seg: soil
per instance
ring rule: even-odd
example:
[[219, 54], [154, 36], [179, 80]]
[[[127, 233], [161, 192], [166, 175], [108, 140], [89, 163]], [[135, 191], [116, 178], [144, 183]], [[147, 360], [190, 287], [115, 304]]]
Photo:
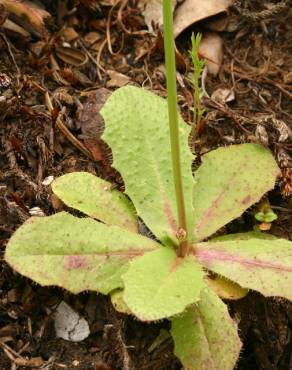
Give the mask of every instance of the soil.
[[[99, 140], [103, 125], [98, 113], [109, 92], [127, 82], [150, 89], [162, 96], [166, 95], [163, 59], [159, 38], [149, 34], [136, 1], [121, 2], [114, 8], [88, 0], [80, 2], [66, 1], [41, 2], [52, 16], [42, 35], [32, 32], [29, 38], [0, 28], [0, 43], [2, 51], [0, 59], [0, 244], [2, 257], [10, 236], [33, 213], [49, 215], [60, 210], [62, 206], [43, 182], [48, 176], [56, 176], [73, 171], [88, 171], [109, 180], [123, 190], [122, 178], [110, 167], [110, 150]], [[274, 154], [282, 173], [275, 189], [268, 194], [269, 203], [278, 216], [269, 233], [292, 240], [292, 153], [291, 64], [292, 19], [291, 6], [272, 12], [264, 11], [277, 1], [235, 1], [229, 12], [232, 27], [220, 33], [224, 41], [224, 61], [218, 76], [205, 78], [205, 90], [211, 93], [222, 87], [233, 90], [237, 99], [228, 103], [217, 102], [205, 96], [205, 118], [196, 141], [197, 162], [202, 154], [218, 147], [236, 143], [259, 142], [270, 148]], [[173, 343], [169, 337], [153, 349], [153, 344], [160, 332], [168, 328], [168, 321], [152, 324], [142, 323], [115, 311], [106, 297], [88, 292], [75, 296], [57, 288], [40, 287], [13, 271], [1, 258], [0, 266], [0, 369], [88, 369], [103, 370], [117, 369], [162, 370], [181, 369], [181, 365], [173, 354]], [[244, 299], [227, 302], [232, 316], [238, 320], [243, 349], [237, 366], [237, 370], [292, 370], [292, 303], [280, 298], [269, 298], [250, 292]], [[47, 310], [63, 299], [89, 320], [90, 336], [79, 344], [56, 338], [51, 313]], [[179, 102], [185, 121], [191, 122], [192, 88], [188, 78], [191, 68], [189, 55], [191, 31], [205, 31], [209, 22], [202, 21], [184, 32], [176, 41], [181, 60], [178, 64]], [[251, 230], [255, 222], [253, 208], [225, 228], [224, 232]], [[76, 54], [64, 56], [62, 28], [65, 24], [76, 31], [76, 37], [67, 34], [67, 42], [75, 46]], [[95, 37], [98, 47], [94, 48]]]

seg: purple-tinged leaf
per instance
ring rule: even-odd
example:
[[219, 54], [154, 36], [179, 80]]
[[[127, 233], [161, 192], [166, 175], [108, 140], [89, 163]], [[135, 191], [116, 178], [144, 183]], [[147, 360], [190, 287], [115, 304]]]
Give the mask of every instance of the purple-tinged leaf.
[[[125, 86], [115, 91], [109, 98], [101, 110], [101, 114], [105, 121], [105, 130], [102, 137], [105, 142], [111, 147], [113, 155], [113, 167], [119, 171], [125, 183], [125, 192], [131, 199], [139, 216], [151, 231], [163, 244], [168, 245], [178, 244], [177, 235], [178, 224], [177, 219], [177, 210], [173, 180], [173, 173], [170, 149], [167, 101], [149, 91], [132, 86]], [[181, 163], [184, 191], [186, 202], [186, 214], [189, 230], [194, 229], [192, 197], [194, 182], [191, 169], [193, 157], [188, 146], [188, 139], [190, 132], [190, 128], [179, 116], [179, 131], [181, 146]]]
[[175, 354], [181, 361], [185, 370], [233, 370], [238, 358], [241, 347], [241, 343], [238, 336], [236, 323], [230, 318], [226, 305], [218, 298], [216, 294], [208, 289], [203, 289], [201, 293], [201, 300], [195, 305], [191, 306], [183, 313], [173, 318], [171, 331], [175, 344]]
[[214, 234], [220, 228], [239, 216], [248, 208], [262, 197], [266, 192], [274, 187], [275, 180], [279, 172], [277, 165], [270, 151], [262, 146], [254, 144], [241, 144], [218, 149], [204, 155], [202, 164], [195, 174], [195, 182], [193, 197], [195, 220], [194, 239], [200, 241]]
[[108, 182], [87, 172], [73, 172], [59, 177], [53, 182], [52, 187], [53, 192], [68, 206], [78, 210], [93, 218], [95, 218], [109, 225], [118, 226], [129, 230], [133, 232], [138, 232], [138, 221], [136, 212], [132, 203], [124, 194], [117, 190], [111, 188], [111, 183]]
[[199, 243], [194, 246], [194, 253], [196, 257], [206, 268], [234, 281], [245, 288], [256, 290], [266, 296], [281, 296], [291, 300], [292, 298], [292, 242], [284, 239], [271, 239], [273, 240], [252, 238], [246, 239], [239, 239], [234, 235], [235, 240], [215, 241], [203, 243]]
[[42, 285], [54, 285], [62, 287], [74, 293], [86, 290], [94, 290], [106, 294], [114, 289], [123, 287], [121, 276], [127, 269], [130, 260], [136, 257], [141, 256], [146, 252], [161, 248], [158, 243], [141, 235], [128, 231], [116, 226], [109, 226], [88, 218], [77, 218], [65, 212], [47, 217], [37, 217], [31, 218], [20, 227], [11, 238], [6, 248], [5, 259], [16, 271]]

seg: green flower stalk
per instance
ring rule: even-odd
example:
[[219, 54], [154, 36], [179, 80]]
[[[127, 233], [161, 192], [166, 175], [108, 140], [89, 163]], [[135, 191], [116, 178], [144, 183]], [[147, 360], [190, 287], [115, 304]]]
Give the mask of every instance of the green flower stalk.
[[178, 223], [179, 227], [177, 235], [180, 242], [178, 252], [179, 256], [184, 257], [188, 252], [188, 238], [189, 234], [187, 229], [187, 225], [184, 196], [180, 155], [180, 147], [178, 129], [178, 116], [177, 101], [176, 78], [176, 72], [175, 53], [173, 33], [173, 25], [172, 4], [171, 0], [163, 0], [164, 41], [167, 85], [169, 121], [170, 130], [171, 152], [172, 156], [173, 174], [176, 198], [178, 217]]

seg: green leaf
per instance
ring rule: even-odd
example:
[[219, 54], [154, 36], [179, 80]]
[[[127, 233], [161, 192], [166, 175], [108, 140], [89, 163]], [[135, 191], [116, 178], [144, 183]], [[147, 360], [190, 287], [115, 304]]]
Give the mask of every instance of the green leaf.
[[126, 314], [131, 315], [132, 313], [128, 307], [125, 303], [123, 296], [125, 291], [118, 289], [113, 291], [110, 294], [111, 302], [114, 307], [116, 311]]
[[178, 258], [173, 248], [165, 247], [152, 252], [147, 253], [142, 256], [131, 261], [129, 270], [122, 276], [125, 285], [124, 298], [126, 304], [133, 313], [141, 320], [146, 321], [157, 320], [172, 316], [183, 311], [187, 305], [194, 303], [199, 299], [201, 290], [204, 285], [202, 268], [192, 257]]
[[129, 260], [142, 255], [146, 252], [159, 248], [159, 244], [154, 241], [142, 236], [120, 228], [116, 226], [108, 226], [88, 218], [77, 218], [65, 212], [47, 217], [32, 217], [14, 233], [6, 248], [5, 259], [15, 270], [42, 285], [55, 285], [65, 288], [73, 293], [77, 293], [86, 290], [95, 290], [105, 294], [116, 288], [123, 287], [121, 276], [127, 269]]
[[74, 172], [62, 176], [58, 178], [53, 182], [52, 187], [53, 192], [68, 206], [78, 210], [93, 218], [95, 218], [109, 225], [113, 225], [122, 227], [134, 232], [138, 231], [137, 215], [133, 206], [126, 196], [117, 190], [113, 190], [110, 183], [87, 172]]
[[172, 327], [171, 331], [175, 344], [175, 353], [182, 363], [185, 370], [233, 370], [237, 361], [241, 347], [241, 343], [237, 333], [237, 327], [234, 321], [230, 317], [226, 305], [213, 292], [208, 289], [204, 289], [201, 293], [201, 299], [198, 304], [190, 307], [182, 314], [172, 319]]
[[272, 240], [277, 239], [277, 237], [271, 234], [269, 234], [262, 232], [258, 229], [254, 229], [256, 230], [246, 232], [230, 234], [222, 235], [211, 239], [207, 242], [229, 241], [230, 239], [231, 241], [238, 240], [242, 240], [257, 239]]
[[218, 149], [206, 154], [203, 158], [203, 162], [195, 175], [194, 198], [195, 226], [194, 235], [196, 240], [202, 240], [213, 234], [220, 228], [232, 220], [240, 216], [244, 211], [261, 198], [263, 194], [274, 187], [275, 180], [279, 172], [277, 165], [270, 151], [259, 145], [253, 144], [241, 144]]
[[273, 222], [274, 221], [278, 218], [276, 214], [271, 210], [268, 212], [261, 212], [261, 211], [256, 213], [255, 215], [255, 219], [260, 222], [269, 223]]
[[240, 299], [244, 297], [248, 294], [249, 290], [245, 288], [242, 288], [241, 286], [234, 282], [221, 276], [217, 275], [215, 276], [207, 276], [205, 279], [207, 286], [221, 298], [223, 299], [236, 300]]
[[[100, 112], [105, 120], [105, 131], [103, 138], [111, 148], [113, 153], [113, 166], [122, 174], [126, 187], [126, 192], [133, 202], [138, 214], [157, 238], [165, 244], [171, 244], [169, 238], [173, 243], [177, 243], [176, 233], [178, 228], [177, 215], [170, 148], [167, 101], [148, 91], [131, 86], [127, 86], [119, 89], [112, 94]], [[182, 171], [186, 204], [186, 208], [189, 230], [193, 230], [193, 211], [192, 202], [193, 180], [191, 171], [192, 155], [188, 147], [188, 137], [191, 130], [180, 117], [179, 122]]]
[[194, 252], [197, 259], [207, 268], [212, 271], [238, 283], [243, 287], [259, 291], [266, 296], [281, 296], [286, 298], [292, 300], [292, 242], [282, 239], [242, 239], [234, 237], [236, 239], [215, 242], [199, 243], [195, 246]]

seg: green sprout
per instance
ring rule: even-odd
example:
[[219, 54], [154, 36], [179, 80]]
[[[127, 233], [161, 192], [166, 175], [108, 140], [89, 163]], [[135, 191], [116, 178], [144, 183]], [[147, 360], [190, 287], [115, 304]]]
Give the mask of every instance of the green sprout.
[[276, 220], [277, 219], [277, 215], [271, 210], [271, 211], [265, 213], [263, 212], [259, 212], [255, 214], [255, 217], [257, 221], [266, 223], [270, 223]]
[[191, 55], [194, 69], [193, 74], [193, 81], [194, 89], [193, 98], [194, 102], [193, 113], [193, 131], [192, 133], [194, 138], [200, 131], [201, 127], [201, 123], [202, 117], [205, 111], [204, 107], [202, 106], [201, 99], [201, 95], [200, 82], [204, 68], [205, 64], [204, 60], [199, 58], [199, 45], [201, 41], [202, 35], [201, 33], [197, 33], [195, 37], [194, 32], [191, 39], [192, 43], [192, 48]]
[[277, 219], [278, 218], [276, 214], [272, 209], [268, 200], [266, 199], [259, 203], [258, 210], [255, 214], [255, 216], [254, 216], [257, 221], [265, 223], [271, 223]]

